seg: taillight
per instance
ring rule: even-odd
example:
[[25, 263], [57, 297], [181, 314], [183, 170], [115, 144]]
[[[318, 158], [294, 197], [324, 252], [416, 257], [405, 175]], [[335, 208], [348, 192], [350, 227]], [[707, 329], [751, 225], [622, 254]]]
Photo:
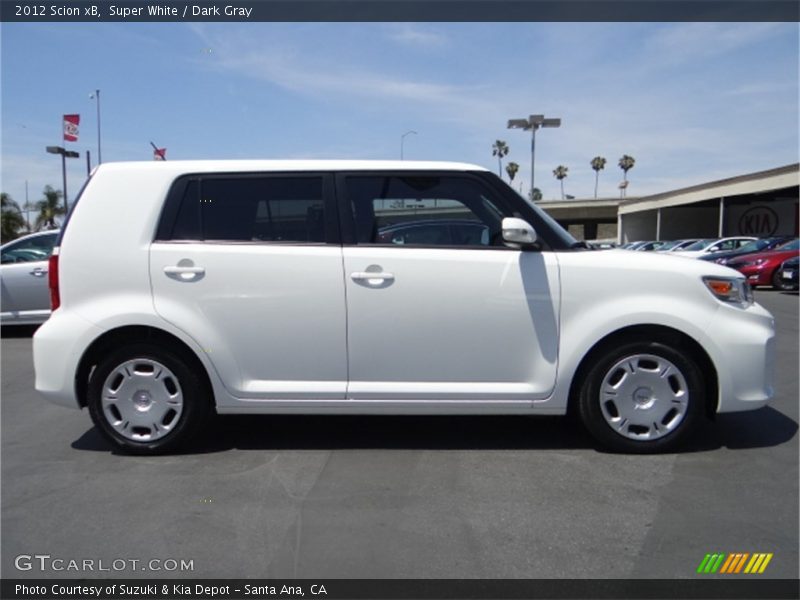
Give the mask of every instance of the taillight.
[[60, 305], [59, 277], [58, 274], [58, 256], [57, 251], [55, 251], [50, 257], [48, 263], [48, 279], [50, 291], [51, 310], [55, 311]]

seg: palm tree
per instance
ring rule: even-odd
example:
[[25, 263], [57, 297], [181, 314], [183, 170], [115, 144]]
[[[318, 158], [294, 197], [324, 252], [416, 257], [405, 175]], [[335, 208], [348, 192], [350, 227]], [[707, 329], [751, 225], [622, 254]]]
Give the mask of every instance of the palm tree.
[[562, 201], [564, 198], [564, 187], [563, 180], [567, 177], [568, 173], [568, 167], [562, 165], [558, 165], [553, 171], [554, 176], [560, 181], [561, 187], [561, 195]]
[[533, 187], [533, 192], [528, 192], [528, 196], [531, 200], [531, 202], [535, 202], [542, 199], [542, 192], [543, 191], [536, 187], [534, 189]]
[[499, 166], [498, 175], [502, 178], [502, 158], [509, 153], [509, 148], [505, 141], [500, 140], [496, 140], [492, 147], [493, 149], [492, 155], [498, 157], [498, 162]]
[[0, 193], [0, 239], [3, 243], [17, 237], [19, 230], [25, 228], [25, 221], [22, 215], [19, 205], [6, 193]]
[[594, 197], [596, 200], [598, 192], [599, 171], [605, 168], [606, 162], [607, 162], [605, 158], [600, 156], [597, 156], [592, 159], [590, 164], [592, 168], [596, 173], [596, 178], [594, 194]]
[[516, 175], [519, 170], [519, 165], [515, 162], [509, 162], [506, 167], [506, 171], [509, 177], [510, 182], [514, 182], [513, 181]]
[[45, 227], [49, 229], [53, 229], [57, 227], [55, 218], [65, 214], [65, 208], [60, 204], [60, 200], [63, 195], [62, 191], [53, 189], [50, 185], [44, 187], [44, 198], [36, 202], [36, 208], [39, 212], [35, 222], [34, 227], [37, 231]]
[[621, 189], [623, 190], [623, 195], [626, 195], [627, 185], [627, 172], [634, 167], [635, 163], [634, 157], [628, 155], [624, 155], [619, 159], [618, 166], [623, 170], [624, 176], [623, 181], [624, 185]]

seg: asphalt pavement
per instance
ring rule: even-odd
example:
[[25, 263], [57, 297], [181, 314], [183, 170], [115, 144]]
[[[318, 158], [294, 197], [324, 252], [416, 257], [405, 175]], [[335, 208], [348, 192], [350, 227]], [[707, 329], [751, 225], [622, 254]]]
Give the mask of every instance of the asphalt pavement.
[[776, 397], [769, 407], [753, 412], [725, 415], [703, 425], [693, 444], [680, 453], [651, 456], [616, 455], [598, 451], [579, 425], [561, 417], [377, 417], [219, 416], [203, 440], [184, 454], [159, 457], [131, 457], [114, 453], [93, 427], [87, 414], [49, 404], [34, 392], [30, 331], [3, 331], [1, 411], [2, 509], [1, 573], [4, 578], [54, 577], [443, 578], [691, 578], [707, 552], [774, 553], [765, 577], [798, 578], [798, 294], [758, 291], [755, 296], [777, 320]]

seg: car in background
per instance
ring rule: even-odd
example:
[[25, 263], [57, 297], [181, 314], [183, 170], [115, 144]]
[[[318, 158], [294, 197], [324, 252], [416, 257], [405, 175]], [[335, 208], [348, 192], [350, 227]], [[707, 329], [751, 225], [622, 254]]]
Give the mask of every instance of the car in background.
[[630, 250], [635, 250], [639, 247], [647, 243], [647, 241], [635, 241], [631, 242], [628, 242], [624, 244], [620, 247], [621, 249]]
[[778, 278], [782, 290], [798, 290], [800, 286], [798, 275], [800, 268], [800, 257], [795, 257], [783, 262], [778, 272], [779, 274]]
[[683, 249], [696, 242], [699, 241], [697, 238], [692, 238], [690, 239], [686, 239], [676, 240], [667, 242], [666, 241], [664, 245], [657, 249], [657, 252], [670, 252], [677, 251]]
[[659, 250], [667, 242], [661, 241], [648, 241], [635, 248], [636, 251], [652, 251]]
[[706, 239], [700, 240], [688, 246], [684, 250], [675, 251], [673, 255], [691, 258], [696, 258], [713, 253], [736, 250], [747, 243], [758, 239], [754, 237], [725, 237], [727, 238]]
[[594, 240], [586, 242], [589, 249], [596, 250], [607, 250], [620, 248], [619, 247], [616, 242], [608, 240]]
[[757, 239], [742, 246], [736, 250], [714, 253], [699, 257], [702, 260], [714, 261], [718, 264], [727, 265], [730, 260], [748, 254], [759, 252], [763, 252], [771, 250], [789, 242], [793, 239], [791, 236], [780, 236], [774, 237]]
[[2, 289], [0, 300], [0, 322], [4, 325], [16, 324], [27, 325], [44, 323], [50, 315], [50, 293], [48, 285], [48, 261], [59, 235], [59, 230], [51, 230], [23, 236], [0, 247], [0, 285]]
[[783, 289], [780, 268], [783, 262], [800, 255], [800, 240], [795, 239], [790, 242], [770, 251], [750, 254], [736, 258], [728, 262], [726, 266], [737, 270], [745, 276], [751, 287], [762, 286], [770, 286], [779, 290]]
[[414, 244], [423, 244], [464, 246], [489, 245], [489, 230], [485, 225], [478, 221], [466, 219], [434, 219], [436, 220], [411, 221], [380, 228], [377, 233], [376, 243], [401, 245]]

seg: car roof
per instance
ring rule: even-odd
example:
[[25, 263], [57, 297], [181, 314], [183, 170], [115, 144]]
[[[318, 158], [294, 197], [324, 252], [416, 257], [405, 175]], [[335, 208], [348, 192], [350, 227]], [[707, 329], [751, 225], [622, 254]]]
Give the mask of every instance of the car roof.
[[304, 160], [202, 160], [180, 161], [140, 161], [109, 163], [104, 163], [96, 168], [96, 171], [123, 170], [145, 170], [155, 172], [184, 173], [209, 172], [245, 172], [332, 171], [488, 171], [485, 167], [467, 163], [438, 161], [374, 160]]

